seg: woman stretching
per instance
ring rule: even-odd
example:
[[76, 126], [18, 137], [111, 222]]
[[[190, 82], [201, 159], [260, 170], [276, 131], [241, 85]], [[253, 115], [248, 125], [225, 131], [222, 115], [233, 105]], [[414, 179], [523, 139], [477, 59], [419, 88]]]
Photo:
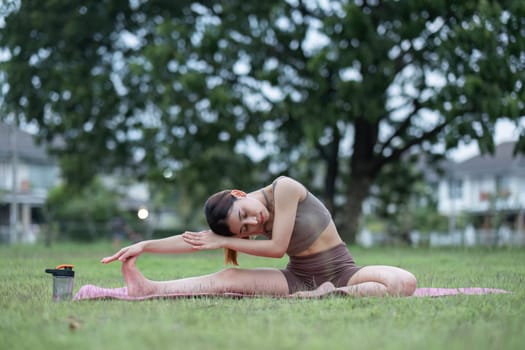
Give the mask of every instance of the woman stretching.
[[[340, 236], [327, 208], [300, 183], [290, 177], [279, 177], [271, 185], [247, 194], [238, 190], [227, 190], [212, 195], [205, 204], [205, 214], [210, 230], [198, 232], [188, 232], [167, 238], [140, 242], [122, 249], [113, 255], [102, 259], [102, 264], [118, 260], [122, 261], [122, 271], [130, 296], [166, 295], [181, 293], [221, 293], [230, 292], [259, 295], [285, 296], [291, 294], [302, 296], [314, 296], [337, 290], [353, 296], [411, 296], [416, 287], [416, 278], [409, 272], [393, 266], [357, 266]], [[135, 262], [138, 256], [144, 252], [159, 253], [184, 253], [200, 250], [224, 248], [227, 262], [237, 265], [236, 252], [279, 259], [286, 253], [290, 258], [286, 268], [281, 270], [269, 268], [252, 269], [230, 268], [208, 275], [161, 282], [146, 279], [137, 268]], [[256, 240], [247, 238], [263, 235], [268, 239]]]

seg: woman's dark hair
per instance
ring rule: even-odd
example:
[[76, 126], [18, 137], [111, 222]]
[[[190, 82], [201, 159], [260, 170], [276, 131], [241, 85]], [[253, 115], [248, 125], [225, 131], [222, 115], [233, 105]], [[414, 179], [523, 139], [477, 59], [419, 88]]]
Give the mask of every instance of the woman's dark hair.
[[[224, 190], [209, 197], [205, 204], [205, 208], [204, 208], [206, 219], [211, 230], [215, 233], [224, 236], [233, 236], [235, 235], [231, 232], [227, 223], [227, 218], [233, 204], [238, 199], [232, 195], [231, 190]], [[237, 259], [237, 251], [226, 248], [224, 249], [225, 257], [225, 263], [227, 264], [231, 263], [238, 266]]]
[[211, 230], [215, 233], [224, 236], [233, 236], [226, 221], [233, 204], [237, 198], [232, 195], [230, 190], [224, 190], [209, 197], [205, 204], [205, 208], [204, 208], [206, 219]]

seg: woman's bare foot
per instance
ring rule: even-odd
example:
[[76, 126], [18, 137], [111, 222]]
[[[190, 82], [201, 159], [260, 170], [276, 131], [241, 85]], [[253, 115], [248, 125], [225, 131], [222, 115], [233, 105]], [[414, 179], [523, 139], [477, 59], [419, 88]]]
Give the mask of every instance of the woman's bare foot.
[[341, 287], [336, 288], [336, 292], [340, 294], [345, 294], [350, 296], [363, 297], [380, 297], [388, 295], [387, 287], [383, 284], [378, 282], [363, 282], [358, 284]]
[[336, 289], [333, 283], [332, 283], [328, 281], [320, 285], [317, 289], [310, 291], [300, 291], [293, 294], [292, 293], [292, 297], [304, 298], [321, 297], [329, 294], [337, 290]]
[[142, 274], [138, 269], [136, 265], [137, 256], [135, 256], [126, 260], [122, 262], [121, 270], [127, 287], [127, 291], [129, 296], [145, 296], [155, 294], [155, 287], [153, 282], [145, 278]]

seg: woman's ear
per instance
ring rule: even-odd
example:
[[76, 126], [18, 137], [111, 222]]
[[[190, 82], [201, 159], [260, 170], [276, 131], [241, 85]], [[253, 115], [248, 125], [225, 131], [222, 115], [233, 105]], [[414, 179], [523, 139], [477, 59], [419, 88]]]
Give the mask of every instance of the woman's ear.
[[234, 189], [235, 190], [231, 190], [231, 194], [236, 198], [241, 198], [246, 197], [246, 193], [245, 192], [240, 190]]

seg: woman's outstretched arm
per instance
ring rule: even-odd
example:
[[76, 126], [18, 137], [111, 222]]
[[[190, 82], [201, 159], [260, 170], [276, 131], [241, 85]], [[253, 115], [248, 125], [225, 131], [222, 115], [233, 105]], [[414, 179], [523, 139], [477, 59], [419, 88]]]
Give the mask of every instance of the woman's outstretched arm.
[[138, 256], [145, 252], [156, 253], [176, 254], [194, 252], [195, 250], [192, 245], [184, 241], [181, 235], [175, 235], [166, 238], [142, 241], [132, 245], [123, 248], [113, 255], [101, 259], [101, 262], [106, 264], [117, 260], [124, 261], [135, 256]]
[[233, 237], [227, 237], [218, 235], [210, 231], [203, 231], [199, 232], [185, 232], [182, 236], [185, 241], [191, 246], [193, 250], [212, 250], [220, 248], [227, 248], [247, 254], [252, 255], [275, 258], [281, 258], [285, 253], [286, 249], [286, 245], [276, 240], [252, 240]]

